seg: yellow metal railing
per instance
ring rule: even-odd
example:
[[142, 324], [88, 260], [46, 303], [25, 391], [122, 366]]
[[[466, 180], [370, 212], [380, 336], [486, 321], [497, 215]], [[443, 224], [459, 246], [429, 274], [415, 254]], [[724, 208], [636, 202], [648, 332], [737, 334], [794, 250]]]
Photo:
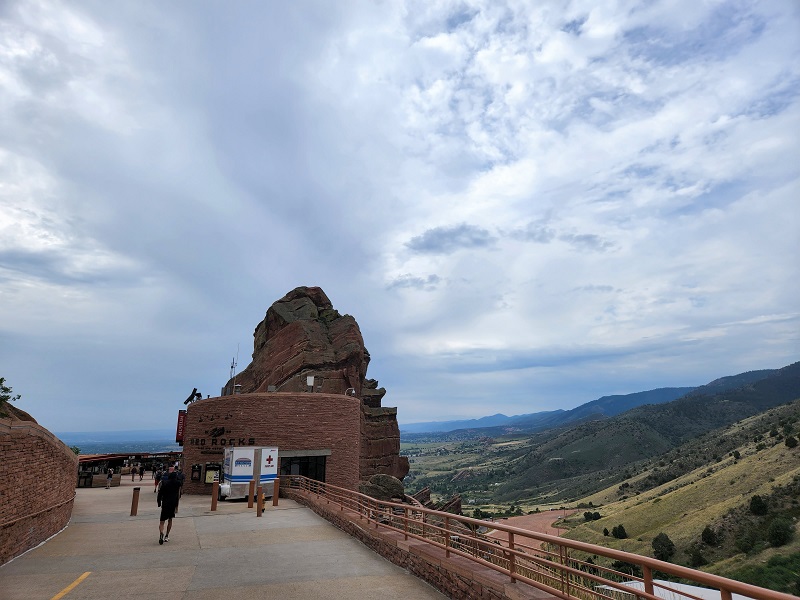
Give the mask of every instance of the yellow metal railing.
[[[350, 517], [365, 521], [376, 529], [385, 528], [444, 550], [447, 558], [453, 554], [464, 557], [508, 576], [512, 582], [521, 581], [564, 599], [597, 600], [658, 600], [666, 597], [690, 600], [703, 600], [683, 589], [679, 591], [653, 579], [653, 572], [660, 572], [706, 588], [718, 589], [721, 600], [732, 600], [733, 593], [757, 600], [799, 600], [794, 596], [770, 590], [655, 559], [556, 536], [534, 532], [494, 522], [490, 527], [507, 535], [507, 540], [494, 539], [479, 531], [488, 525], [482, 520], [405, 504], [383, 501], [349, 490], [299, 476], [292, 476], [281, 479], [281, 486], [302, 491], [313, 502], [332, 505], [340, 511], [350, 511]], [[588, 555], [596, 555], [637, 566], [642, 574], [641, 578], [580, 559]], [[636, 582], [642, 590], [621, 583]]]

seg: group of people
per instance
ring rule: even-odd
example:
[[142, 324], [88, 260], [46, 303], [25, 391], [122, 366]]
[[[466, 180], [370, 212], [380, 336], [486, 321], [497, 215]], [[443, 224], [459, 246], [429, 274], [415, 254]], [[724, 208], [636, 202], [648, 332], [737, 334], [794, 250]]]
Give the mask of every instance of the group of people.
[[157, 492], [157, 503], [161, 510], [159, 526], [159, 545], [169, 541], [169, 537], [172, 527], [172, 521], [177, 513], [179, 501], [181, 495], [184, 478], [182, 471], [174, 466], [169, 466], [167, 470], [163, 470], [159, 469], [154, 476], [155, 487], [154, 492]]

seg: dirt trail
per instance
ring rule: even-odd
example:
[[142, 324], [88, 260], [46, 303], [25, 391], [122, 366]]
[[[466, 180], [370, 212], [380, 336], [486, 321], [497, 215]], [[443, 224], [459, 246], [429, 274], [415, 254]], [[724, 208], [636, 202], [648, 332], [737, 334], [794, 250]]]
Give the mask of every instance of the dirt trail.
[[[564, 515], [564, 511], [560, 510], [558, 511], [551, 511], [519, 516], [496, 520], [495, 522], [535, 532], [558, 536], [562, 530], [553, 526], [556, 521]], [[507, 534], [501, 531], [494, 530], [488, 534], [490, 537], [507, 542]], [[567, 510], [566, 515], [568, 516], [577, 512], [577, 510]]]

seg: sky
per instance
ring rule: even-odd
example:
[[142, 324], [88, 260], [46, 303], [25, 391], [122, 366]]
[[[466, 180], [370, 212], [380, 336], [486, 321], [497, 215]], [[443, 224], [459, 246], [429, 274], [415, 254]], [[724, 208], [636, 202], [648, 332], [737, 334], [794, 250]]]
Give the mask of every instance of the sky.
[[340, 313], [354, 315], [372, 357], [368, 374], [388, 390], [382, 404], [397, 407], [400, 424], [572, 408], [599, 397], [671, 386], [692, 386], [748, 370], [783, 367], [800, 359], [800, 11], [797, 1], [620, 1], [208, 2], [3, 0], [0, 4], [0, 374], [21, 398], [14, 404], [56, 432], [172, 428], [190, 390], [218, 396], [238, 351], [238, 371], [250, 363], [254, 330], [271, 304], [299, 285], [320, 286]]

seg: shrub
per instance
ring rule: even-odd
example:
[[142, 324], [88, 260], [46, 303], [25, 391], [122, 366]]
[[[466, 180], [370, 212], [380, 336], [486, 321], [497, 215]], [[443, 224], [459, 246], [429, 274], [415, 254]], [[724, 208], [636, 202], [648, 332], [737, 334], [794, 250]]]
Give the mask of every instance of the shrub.
[[669, 561], [675, 553], [675, 545], [665, 533], [661, 532], [653, 539], [652, 544], [655, 558], [664, 561]]
[[628, 535], [623, 525], [620, 524], [612, 528], [611, 534], [614, 538], [621, 539], [627, 539]]
[[714, 546], [718, 543], [717, 535], [714, 530], [709, 527], [711, 526], [706, 526], [701, 534], [701, 538], [704, 543], [710, 546]]
[[768, 507], [766, 503], [760, 495], [754, 495], [751, 499], [749, 507], [750, 512], [755, 515], [766, 515], [768, 511]]
[[789, 448], [793, 448], [797, 446], [799, 441], [795, 438], [791, 436], [790, 436], [785, 439], [785, 445]]
[[756, 543], [755, 537], [751, 531], [743, 528], [738, 533], [734, 542], [735, 546], [740, 552], [749, 553], [755, 547]]
[[794, 532], [793, 524], [788, 519], [780, 517], [773, 520], [767, 531], [767, 541], [774, 547], [778, 547], [788, 543], [792, 539]]
[[607, 537], [609, 536], [609, 532], [608, 528], [604, 528], [603, 533], [604, 536]]
[[689, 567], [696, 568], [708, 564], [708, 562], [703, 555], [701, 548], [699, 544], [695, 543], [690, 546], [686, 551], [689, 556]]

